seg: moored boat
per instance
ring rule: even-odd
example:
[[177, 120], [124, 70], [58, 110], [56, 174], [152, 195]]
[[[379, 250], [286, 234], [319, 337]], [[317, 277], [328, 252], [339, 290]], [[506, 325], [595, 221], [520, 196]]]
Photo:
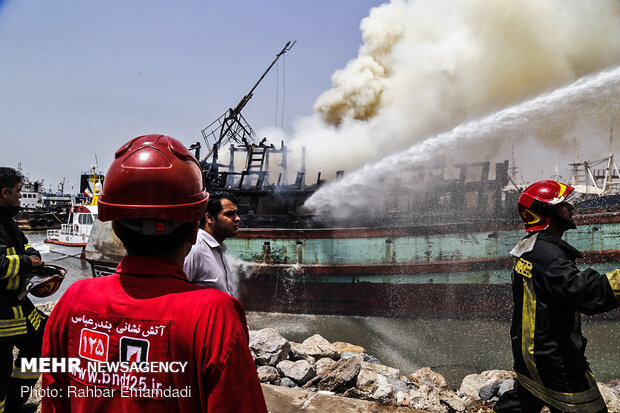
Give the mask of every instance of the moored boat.
[[95, 172], [95, 166], [89, 174], [90, 179], [88, 187], [83, 192], [90, 198], [89, 202], [71, 206], [68, 217], [67, 222], [61, 225], [60, 229], [47, 230], [47, 236], [44, 242], [65, 248], [52, 247], [53, 251], [71, 255], [74, 251], [66, 248], [78, 248], [83, 249], [87, 244], [93, 225], [98, 215], [98, 199], [101, 188], [102, 175]]
[[20, 229], [25, 230], [43, 230], [60, 228], [63, 221], [66, 220], [69, 207], [71, 204], [71, 196], [62, 194], [52, 194], [44, 190], [44, 181], [32, 181], [25, 178], [22, 184], [20, 205], [21, 209], [15, 217], [15, 219]]

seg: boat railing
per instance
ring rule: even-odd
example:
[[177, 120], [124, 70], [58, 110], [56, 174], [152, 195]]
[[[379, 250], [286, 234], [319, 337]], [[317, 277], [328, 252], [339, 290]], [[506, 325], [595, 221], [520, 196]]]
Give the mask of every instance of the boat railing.
[[56, 229], [50, 229], [52, 230], [47, 230], [47, 235], [46, 239], [53, 240], [59, 240], [59, 238], [60, 230]]
[[89, 228], [90, 226], [81, 225], [73, 224], [62, 224], [61, 227], [59, 234], [68, 235], [83, 235], [83, 234], [87, 235], [88, 234], [87, 227]]

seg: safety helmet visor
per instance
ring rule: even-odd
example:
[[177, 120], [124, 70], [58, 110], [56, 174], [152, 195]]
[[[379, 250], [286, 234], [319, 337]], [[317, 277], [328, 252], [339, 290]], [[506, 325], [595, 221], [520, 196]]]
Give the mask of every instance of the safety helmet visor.
[[584, 193], [574, 190], [568, 194], [562, 202], [570, 204], [571, 206], [575, 206], [578, 203], [584, 199], [585, 195]]

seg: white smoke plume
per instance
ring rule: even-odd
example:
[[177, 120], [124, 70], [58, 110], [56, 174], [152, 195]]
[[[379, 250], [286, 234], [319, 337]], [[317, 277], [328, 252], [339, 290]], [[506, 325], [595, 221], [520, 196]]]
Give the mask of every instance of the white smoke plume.
[[[293, 141], [289, 142], [295, 157], [302, 145], [306, 147], [308, 182], [317, 171], [322, 171], [324, 177], [332, 177], [336, 170], [345, 170], [347, 174], [396, 152], [404, 151], [429, 137], [441, 134], [469, 121], [488, 115], [620, 63], [620, 2], [616, 0], [466, 0], [393, 0], [371, 10], [360, 26], [364, 42], [356, 58], [332, 75], [332, 88], [321, 95], [314, 105], [316, 116], [297, 120]], [[511, 145], [527, 139], [549, 147], [566, 147], [577, 131], [608, 133], [613, 118], [618, 116], [619, 91], [598, 109], [596, 100], [587, 107], [576, 106], [555, 114], [549, 121], [532, 121], [536, 128], [511, 132], [509, 141], [503, 136], [500, 124], [495, 127], [496, 136], [486, 138], [484, 144], [466, 145], [467, 135], [450, 141], [450, 145], [438, 145], [437, 154], [426, 154], [425, 159], [451, 152], [462, 161], [480, 161], [494, 153], [508, 160]], [[425, 145], [420, 150], [429, 151], [431, 146]]]
[[[544, 130], [548, 128], [561, 129], [565, 126], [560, 123], [570, 117], [588, 116], [588, 108], [601, 108], [612, 109], [617, 113], [620, 108], [620, 65], [616, 68], [583, 78], [569, 85], [541, 95], [535, 98], [499, 111], [483, 118], [464, 123], [447, 132], [430, 137], [406, 150], [395, 153], [344, 177], [341, 181], [331, 183], [317, 191], [306, 203], [306, 207], [319, 212], [326, 206], [337, 203], [338, 208], [330, 210], [330, 215], [340, 218], [346, 217], [358, 210], [372, 205], [374, 201], [387, 199], [391, 192], [390, 186], [383, 184], [386, 178], [397, 176], [397, 171], [406, 171], [415, 166], [431, 161], [442, 153], [443, 158], [453, 162], [463, 161], [461, 154], [456, 148], [462, 148], [459, 143], [466, 142], [466, 150], [477, 154], [483, 159], [487, 159], [498, 150], [497, 144], [508, 140], [531, 148], [530, 153], [532, 158], [541, 153], [536, 142], [523, 131]], [[570, 125], [577, 127], [575, 122]]]

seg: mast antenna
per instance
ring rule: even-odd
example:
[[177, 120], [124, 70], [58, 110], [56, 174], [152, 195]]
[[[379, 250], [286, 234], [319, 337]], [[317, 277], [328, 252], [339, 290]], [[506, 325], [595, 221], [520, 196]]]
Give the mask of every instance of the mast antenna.
[[201, 131], [208, 149], [203, 161], [205, 163], [211, 158], [206, 175], [207, 177], [211, 171], [217, 171], [217, 166], [218, 152], [220, 148], [231, 140], [240, 144], [247, 146], [253, 144], [255, 134], [251, 127], [241, 114], [241, 112], [253, 96], [254, 91], [281, 56], [290, 50], [297, 41], [288, 41], [272, 62], [263, 73], [247, 94], [238, 103], [235, 108], [231, 108], [208, 126]]

